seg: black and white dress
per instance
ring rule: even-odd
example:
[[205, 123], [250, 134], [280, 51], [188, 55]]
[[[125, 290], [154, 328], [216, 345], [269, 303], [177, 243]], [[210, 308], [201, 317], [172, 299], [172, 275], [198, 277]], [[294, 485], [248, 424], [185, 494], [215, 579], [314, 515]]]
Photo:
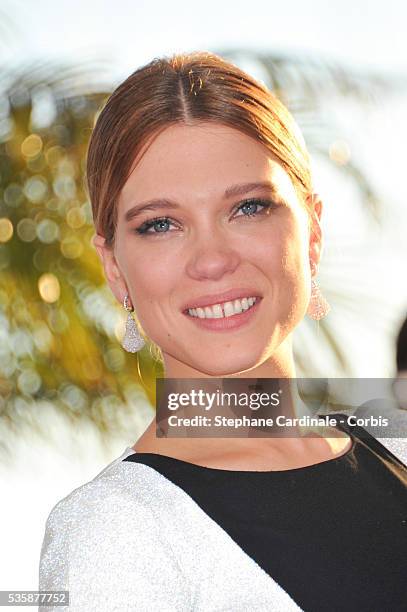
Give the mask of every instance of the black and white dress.
[[[310, 466], [280, 471], [234, 471], [203, 467], [181, 460], [153, 453], [136, 453], [130, 447], [90, 482], [76, 489], [54, 507], [47, 522], [40, 563], [40, 590], [70, 589], [70, 612], [159, 611], [201, 612], [222, 611], [245, 612], [302, 611], [317, 612], [407, 612], [407, 446], [404, 439], [392, 440], [389, 448], [357, 426], [340, 425], [352, 439], [352, 446], [339, 457]], [[56, 612], [67, 608], [55, 607]]]

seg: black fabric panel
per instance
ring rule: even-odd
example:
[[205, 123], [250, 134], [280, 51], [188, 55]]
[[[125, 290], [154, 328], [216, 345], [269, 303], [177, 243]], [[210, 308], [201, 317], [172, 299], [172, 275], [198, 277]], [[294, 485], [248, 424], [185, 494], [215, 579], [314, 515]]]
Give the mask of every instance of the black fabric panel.
[[233, 471], [202, 467], [185, 461], [153, 453], [134, 453], [123, 460], [149, 465], [181, 488], [251, 557], [290, 595], [304, 611], [315, 612], [407, 612], [407, 467], [362, 427], [340, 424], [339, 428], [347, 432], [353, 440], [352, 448], [340, 457], [310, 466], [282, 471], [257, 472]]

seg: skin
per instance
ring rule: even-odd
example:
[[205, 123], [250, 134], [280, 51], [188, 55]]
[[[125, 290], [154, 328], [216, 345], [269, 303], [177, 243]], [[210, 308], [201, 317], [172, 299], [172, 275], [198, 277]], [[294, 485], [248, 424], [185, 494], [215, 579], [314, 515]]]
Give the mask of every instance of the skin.
[[[96, 235], [93, 242], [103, 264], [109, 286], [121, 305], [127, 292], [143, 331], [160, 347], [163, 355], [165, 376], [171, 378], [296, 378], [292, 346], [292, 333], [305, 315], [309, 304], [311, 287], [311, 264], [318, 266], [322, 251], [322, 234], [320, 224], [323, 202], [314, 194], [309, 194], [307, 211], [299, 200], [289, 176], [263, 144], [232, 128], [216, 124], [171, 125], [153, 139], [140, 159], [134, 160], [132, 170], [118, 200], [118, 218], [114, 249], [106, 247], [103, 236]], [[156, 452], [210, 467], [248, 470], [287, 469], [309, 465], [333, 458], [345, 452], [351, 442], [350, 438], [256, 438], [222, 439], [156, 439], [154, 421], [133, 447], [138, 452]], [[263, 298], [257, 313], [248, 324], [238, 329], [220, 333], [201, 329], [181, 312], [185, 303], [205, 294], [222, 292], [240, 286], [255, 287]], [[124, 214], [135, 205], [157, 197], [176, 200], [178, 209], [146, 211], [126, 224]], [[239, 196], [224, 198], [224, 192], [232, 184], [268, 181], [274, 186], [275, 195], [266, 187]], [[258, 206], [256, 216], [250, 218], [237, 208], [246, 198], [270, 198], [274, 204], [267, 211]], [[158, 232], [151, 228], [148, 235], [140, 235], [134, 230], [155, 217], [170, 217], [166, 232]], [[297, 415], [301, 400], [295, 385], [285, 411], [288, 417]], [[311, 210], [312, 232], [307, 228]]]

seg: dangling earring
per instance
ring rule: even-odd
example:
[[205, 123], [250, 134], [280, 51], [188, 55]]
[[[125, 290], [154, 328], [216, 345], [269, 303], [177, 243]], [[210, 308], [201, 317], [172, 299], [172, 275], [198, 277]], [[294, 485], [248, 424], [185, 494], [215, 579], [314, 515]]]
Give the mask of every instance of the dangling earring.
[[[311, 296], [310, 301], [307, 312], [308, 316], [316, 320], [318, 320], [324, 317], [328, 314], [331, 309], [331, 307], [325, 298], [322, 294], [319, 286], [316, 281], [312, 277], [311, 284]], [[316, 266], [314, 262], [311, 263], [312, 275], [316, 269]]]
[[123, 305], [126, 311], [128, 311], [128, 315], [126, 323], [125, 334], [122, 343], [123, 348], [127, 351], [133, 353], [137, 352], [145, 345], [145, 341], [141, 336], [136, 322], [134, 318], [131, 313], [135, 310], [128, 305], [128, 299], [129, 297], [127, 293], [124, 298]]

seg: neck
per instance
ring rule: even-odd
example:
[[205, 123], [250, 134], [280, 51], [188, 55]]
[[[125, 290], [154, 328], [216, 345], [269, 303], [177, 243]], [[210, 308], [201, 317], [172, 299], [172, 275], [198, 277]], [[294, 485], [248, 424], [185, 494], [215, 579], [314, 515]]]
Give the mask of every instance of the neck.
[[[275, 418], [279, 415], [289, 418], [294, 418], [306, 415], [310, 416], [311, 412], [299, 395], [292, 351], [291, 335], [289, 336], [268, 359], [249, 369], [237, 372], [220, 372], [216, 375], [210, 375], [177, 360], [170, 355], [164, 353], [165, 379], [164, 383], [171, 392], [183, 393], [199, 387], [203, 392], [214, 395], [217, 391], [228, 393], [251, 393], [252, 384], [245, 384], [245, 379], [262, 379], [260, 393], [272, 393], [281, 389], [281, 404], [277, 407], [270, 407], [267, 415], [263, 412], [262, 416], [271, 416]], [[245, 430], [241, 429], [240, 433], [245, 437], [267, 437], [267, 433], [259, 429], [250, 427]], [[236, 406], [226, 405], [221, 408], [222, 416], [236, 418], [240, 410]], [[202, 414], [202, 408], [190, 406], [182, 409], [183, 416], [190, 417]], [[244, 412], [254, 417], [260, 415], [261, 410], [253, 411], [249, 409]], [[298, 427], [294, 426], [289, 429], [290, 435], [297, 435], [299, 431]], [[200, 384], [194, 383], [188, 384], [189, 379], [203, 379]], [[205, 435], [211, 435], [206, 429]]]

